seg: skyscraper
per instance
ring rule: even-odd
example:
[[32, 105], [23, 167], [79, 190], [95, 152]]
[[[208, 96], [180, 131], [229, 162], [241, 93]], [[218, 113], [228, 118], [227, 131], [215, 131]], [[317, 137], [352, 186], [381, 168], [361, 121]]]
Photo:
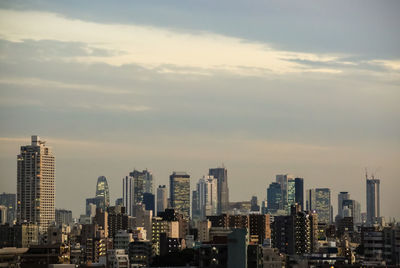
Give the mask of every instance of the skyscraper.
[[[96, 197], [102, 196], [103, 198], [104, 196], [105, 206], [106, 207], [108, 207], [110, 204], [110, 200], [109, 189], [106, 177], [105, 176], [101, 176], [99, 177], [98, 178], [96, 188]], [[105, 208], [103, 208], [103, 211], [105, 211]]]
[[288, 183], [287, 196], [288, 197], [287, 204], [288, 210], [293, 204], [294, 206], [296, 202], [295, 189], [295, 179], [288, 179]]
[[153, 187], [153, 176], [150, 170], [137, 171], [136, 169], [131, 172], [123, 180], [123, 203], [126, 209], [128, 215], [133, 215], [133, 207], [137, 204], [143, 203], [143, 193], [149, 193], [154, 194]]
[[158, 216], [158, 212], [164, 212], [168, 205], [167, 200], [167, 190], [165, 185], [159, 185], [157, 189], [157, 214]]
[[380, 216], [380, 180], [373, 177], [371, 178], [373, 179], [368, 179], [368, 177], [366, 177], [366, 182], [367, 214], [367, 224], [371, 224], [375, 223]]
[[349, 200], [350, 198], [350, 194], [347, 192], [340, 192], [338, 195], [338, 219], [343, 218], [343, 201], [345, 200]]
[[227, 170], [224, 166], [220, 168], [210, 168], [209, 171], [209, 175], [212, 176], [217, 179], [218, 183], [217, 189], [218, 193], [218, 205], [217, 214], [225, 213], [228, 212], [229, 208], [229, 192], [228, 183]]
[[126, 209], [126, 213], [131, 216], [133, 215], [133, 208], [135, 204], [134, 201], [134, 185], [133, 178], [129, 176], [125, 176], [127, 177], [123, 178], [123, 205]]
[[267, 190], [267, 208], [269, 213], [276, 213], [277, 210], [282, 209], [282, 192], [280, 183], [274, 182], [270, 184], [268, 189]]
[[[289, 201], [288, 198], [289, 198], [288, 193], [289, 181], [294, 180], [294, 178], [292, 175], [288, 174], [278, 174], [280, 175], [276, 175], [276, 182], [280, 184], [281, 186], [281, 195], [282, 209], [287, 210], [285, 211], [290, 212], [290, 206], [288, 202]], [[293, 189], [294, 191], [294, 186]]]
[[170, 199], [171, 207], [173, 208], [178, 212], [183, 214], [188, 219], [190, 215], [190, 175], [185, 172], [174, 172], [170, 177]]
[[218, 200], [217, 189], [218, 183], [217, 179], [212, 176], [203, 176], [197, 184], [197, 201], [198, 209], [200, 213], [200, 219], [205, 219], [206, 216], [210, 216], [217, 215], [218, 204]]
[[38, 224], [41, 233], [46, 232], [49, 224], [55, 220], [55, 158], [50, 148], [37, 136], [31, 136], [31, 145], [21, 146], [20, 154], [17, 157], [17, 221], [21, 223], [25, 221]]
[[295, 202], [301, 206], [301, 210], [303, 210], [305, 209], [304, 204], [304, 179], [302, 178], [295, 178]]
[[332, 222], [332, 212], [330, 188], [317, 188], [315, 189], [311, 189], [307, 191], [307, 210], [314, 210], [317, 212], [318, 216], [318, 221], [321, 222], [329, 224]]

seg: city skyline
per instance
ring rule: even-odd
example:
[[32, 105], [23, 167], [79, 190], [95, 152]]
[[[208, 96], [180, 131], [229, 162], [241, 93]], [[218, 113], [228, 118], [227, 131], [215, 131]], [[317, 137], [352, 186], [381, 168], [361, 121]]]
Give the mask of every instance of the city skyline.
[[[56, 208], [72, 209], [75, 217], [84, 211], [84, 199], [95, 195], [92, 191], [99, 175], [107, 177], [111, 200], [122, 197], [121, 179], [134, 169], [152, 169], [156, 184], [168, 185], [170, 172], [184, 170], [196, 181], [207, 173], [208, 169], [224, 164], [229, 171], [229, 200], [234, 201], [249, 200], [255, 194], [261, 202], [265, 197], [266, 188], [278, 174], [290, 173], [305, 180], [304, 189], [330, 187], [333, 201], [341, 191], [346, 191], [366, 209], [364, 168], [381, 180], [380, 190], [381, 216], [400, 218], [400, 210], [395, 206], [400, 186], [400, 145], [399, 104], [400, 66], [398, 1], [335, 1], [331, 3], [295, 1], [290, 2], [270, 1], [260, 3], [222, 0], [218, 2], [207, 0], [201, 4], [177, 1], [125, 2], [118, 5], [99, 0], [95, 6], [90, 2], [6, 1], [0, 3], [0, 173], [0, 191], [15, 193], [15, 159], [19, 146], [28, 142], [31, 135], [41, 135], [51, 144], [57, 157], [56, 186]], [[334, 216], [338, 204], [334, 201]], [[71, 199], [71, 193], [79, 197]]]

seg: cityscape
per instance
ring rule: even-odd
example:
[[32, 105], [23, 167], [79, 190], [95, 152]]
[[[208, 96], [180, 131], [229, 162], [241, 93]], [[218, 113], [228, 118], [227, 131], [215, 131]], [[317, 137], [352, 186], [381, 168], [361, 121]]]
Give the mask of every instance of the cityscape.
[[1, 0], [0, 5], [0, 268], [101, 268], [176, 267], [207, 268], [400, 267], [400, 0], [395, 0], [293, 0], [289, 1], [273, 0], [157, 0], [147, 1], [67, 0]]
[[[400, 223], [394, 221], [388, 223], [380, 213], [380, 179], [365, 174], [366, 210], [362, 212], [359, 202], [351, 198], [349, 191], [341, 191], [336, 199], [328, 188], [304, 189], [306, 179], [287, 174], [276, 174], [276, 181], [269, 184], [266, 190], [266, 200], [259, 201], [257, 195], [240, 202], [229, 202], [228, 169], [223, 166], [209, 169], [208, 174], [197, 180], [184, 171], [173, 171], [169, 178], [169, 185], [156, 185], [151, 170], [134, 170], [121, 180], [122, 196], [114, 201], [110, 199], [110, 189], [106, 176], [99, 176], [93, 192], [94, 196], [85, 198], [85, 213], [74, 219], [71, 210], [55, 208], [55, 156], [47, 141], [33, 134], [31, 144], [21, 146], [17, 159], [17, 193], [0, 193], [0, 262], [9, 267], [65, 267], [69, 264], [73, 267], [273, 267], [362, 267], [366, 266], [383, 267], [400, 265]], [[191, 191], [191, 179], [196, 182], [195, 190]], [[337, 201], [337, 213], [334, 213], [332, 203]]]

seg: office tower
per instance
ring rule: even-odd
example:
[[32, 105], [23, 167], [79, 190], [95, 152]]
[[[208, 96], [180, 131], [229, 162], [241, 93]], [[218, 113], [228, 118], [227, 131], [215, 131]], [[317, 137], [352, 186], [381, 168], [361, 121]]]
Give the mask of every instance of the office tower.
[[332, 211], [331, 200], [330, 189], [328, 188], [315, 188], [317, 189], [313, 189], [307, 190], [307, 198], [306, 202], [307, 206], [307, 210], [315, 210], [317, 213], [319, 222], [324, 222], [322, 223], [330, 224], [332, 221]]
[[252, 196], [250, 203], [251, 201], [251, 209], [249, 209], [253, 212], [260, 212], [260, 206], [258, 205], [258, 201], [257, 196]]
[[2, 205], [6, 207], [7, 209], [7, 218], [6, 222], [11, 223], [16, 219], [16, 194], [7, 193], [4, 193], [0, 194], [0, 205]]
[[224, 166], [220, 168], [210, 168], [209, 171], [209, 175], [212, 176], [217, 179], [218, 183], [218, 188], [217, 186], [218, 194], [218, 205], [217, 214], [225, 213], [229, 211], [229, 194], [228, 181], [227, 170]]
[[354, 200], [346, 199], [342, 201], [342, 217], [352, 217], [353, 219], [353, 223], [356, 225], [361, 223], [361, 208], [360, 203]]
[[55, 220], [55, 158], [50, 148], [37, 136], [31, 136], [31, 145], [21, 146], [21, 151], [17, 158], [17, 221], [21, 223], [25, 221], [38, 224], [41, 233], [45, 233], [49, 224]]
[[343, 218], [343, 204], [342, 206], [343, 200], [347, 200], [350, 199], [350, 194], [347, 192], [340, 192], [338, 195], [338, 219]]
[[199, 220], [200, 218], [200, 208], [199, 201], [198, 192], [199, 191], [195, 190], [193, 191], [192, 192], [192, 220]]
[[302, 178], [295, 178], [295, 202], [301, 206], [301, 210], [303, 210], [305, 209], [304, 204], [304, 179]]
[[102, 196], [103, 198], [104, 196], [105, 206], [103, 209], [104, 209], [110, 205], [110, 200], [109, 189], [106, 177], [102, 176], [98, 177], [96, 188], [96, 197]]
[[190, 215], [190, 175], [185, 172], [174, 172], [170, 177], [170, 199], [171, 207], [173, 208], [178, 212], [183, 214], [188, 219]]
[[115, 206], [124, 206], [123, 198], [117, 198], [115, 201]]
[[68, 225], [72, 223], [73, 222], [72, 215], [72, 211], [63, 209], [56, 209], [55, 212], [55, 219], [58, 227], [59, 226], [64, 225]]
[[155, 210], [155, 198], [154, 194], [150, 193], [144, 193], [143, 196], [143, 203], [145, 207], [146, 210], [151, 210], [153, 213], [154, 216]]
[[366, 182], [367, 214], [367, 224], [371, 224], [375, 223], [380, 216], [380, 180], [373, 177], [370, 180], [366, 175]]
[[282, 209], [289, 211], [290, 210], [290, 206], [288, 204], [288, 186], [289, 188], [288, 182], [289, 180], [293, 180], [295, 178], [291, 175], [287, 174], [278, 174], [280, 175], [276, 175], [276, 182], [280, 184], [281, 186], [281, 195]]
[[267, 190], [267, 208], [269, 213], [276, 213], [277, 210], [282, 209], [282, 193], [281, 184], [277, 183], [278, 182], [274, 182], [270, 184]]
[[92, 218], [94, 214], [95, 215], [96, 208], [100, 208], [104, 211], [105, 211], [107, 207], [106, 207], [105, 203], [106, 204], [104, 196], [96, 196], [98, 197], [91, 198], [87, 198], [86, 201], [86, 216], [91, 216]]
[[288, 179], [287, 190], [287, 196], [288, 200], [287, 201], [287, 206], [289, 210], [292, 205], [295, 205], [296, 201], [295, 190], [295, 179]]
[[159, 212], [163, 212], [167, 207], [168, 206], [167, 195], [167, 189], [165, 185], [159, 185], [157, 189], [157, 216]]
[[202, 220], [207, 216], [217, 215], [218, 205], [218, 193], [217, 191], [218, 183], [217, 179], [212, 176], [203, 176], [197, 184], [197, 196], [198, 200], [197, 202], [200, 215], [199, 215]]

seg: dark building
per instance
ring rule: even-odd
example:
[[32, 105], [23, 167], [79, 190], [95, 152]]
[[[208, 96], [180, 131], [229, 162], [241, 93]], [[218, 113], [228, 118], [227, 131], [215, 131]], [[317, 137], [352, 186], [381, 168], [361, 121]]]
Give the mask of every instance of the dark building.
[[278, 182], [274, 182], [270, 184], [267, 190], [267, 204], [268, 212], [271, 213], [275, 213], [277, 210], [282, 209], [283, 209], [282, 202], [282, 193], [281, 184], [277, 183]]
[[304, 179], [302, 178], [295, 178], [295, 202], [301, 206], [301, 210], [305, 210], [304, 203]]
[[227, 213], [229, 209], [229, 193], [228, 182], [227, 169], [223, 167], [219, 168], [210, 168], [209, 171], [209, 175], [212, 176], [217, 179], [218, 183], [217, 182], [218, 202], [217, 214]]
[[90, 204], [92, 204], [96, 205], [96, 208], [100, 208], [104, 210], [102, 211], [106, 210], [106, 204], [105, 197], [103, 196], [96, 196], [98, 197], [91, 198], [87, 198], [86, 201], [86, 215], [89, 216], [90, 216], [91, 211], [90, 210]]
[[143, 204], [145, 205], [145, 209], [153, 211], [153, 215], [155, 215], [155, 195], [151, 193], [143, 193]]
[[126, 214], [125, 207], [117, 207], [113, 206], [108, 208], [108, 233], [110, 237], [114, 237], [118, 230], [128, 230], [129, 216]]
[[247, 268], [263, 268], [263, 249], [261, 245], [257, 244], [253, 245], [248, 245], [247, 250]]
[[227, 266], [228, 258], [228, 248], [227, 244], [202, 244], [199, 249], [199, 267], [204, 268], [208, 267], [219, 268], [225, 268], [229, 266]]
[[70, 260], [70, 256], [69, 247], [61, 244], [56, 244], [52, 245], [31, 246], [26, 253], [22, 254], [20, 268], [32, 268], [41, 267], [39, 268], [49, 267], [50, 264], [68, 264]]
[[72, 223], [73, 222], [72, 215], [72, 211], [63, 209], [56, 209], [55, 212], [55, 216], [56, 222], [58, 226], [63, 225], [68, 225]]
[[5, 206], [7, 209], [7, 216], [6, 223], [13, 223], [14, 220], [16, 220], [16, 194], [8, 193], [4, 193], [0, 194], [0, 205]]
[[258, 244], [263, 244], [264, 240], [267, 239], [271, 238], [270, 221], [270, 215], [268, 214], [250, 214], [249, 217], [249, 229], [250, 239], [254, 242]]
[[306, 213], [298, 209], [294, 211], [292, 210], [291, 216], [275, 216], [272, 226], [272, 231], [271, 235], [273, 247], [277, 248], [282, 253], [292, 255], [301, 255], [314, 252], [317, 246], [317, 215], [313, 213]]
[[[229, 215], [228, 218], [228, 226], [231, 228], [243, 228], [247, 229], [249, 226], [249, 216], [247, 215]], [[215, 227], [217, 226], [212, 226]]]
[[129, 244], [128, 254], [129, 258], [129, 261], [130, 265], [134, 265], [139, 266], [148, 267], [151, 262], [152, 254], [152, 243], [149, 241], [134, 241]]
[[260, 212], [260, 206], [258, 204], [257, 196], [252, 196], [251, 201], [251, 211], [254, 212]]
[[160, 236], [160, 255], [163, 256], [170, 254], [170, 253], [177, 252], [181, 251], [182, 248], [181, 243], [181, 239], [179, 238], [175, 238], [167, 237], [167, 234], [165, 233], [161, 233]]
[[222, 215], [214, 216], [207, 216], [207, 219], [211, 222], [211, 226], [214, 227], [228, 227], [229, 225], [229, 219], [227, 214], [220, 214]]

